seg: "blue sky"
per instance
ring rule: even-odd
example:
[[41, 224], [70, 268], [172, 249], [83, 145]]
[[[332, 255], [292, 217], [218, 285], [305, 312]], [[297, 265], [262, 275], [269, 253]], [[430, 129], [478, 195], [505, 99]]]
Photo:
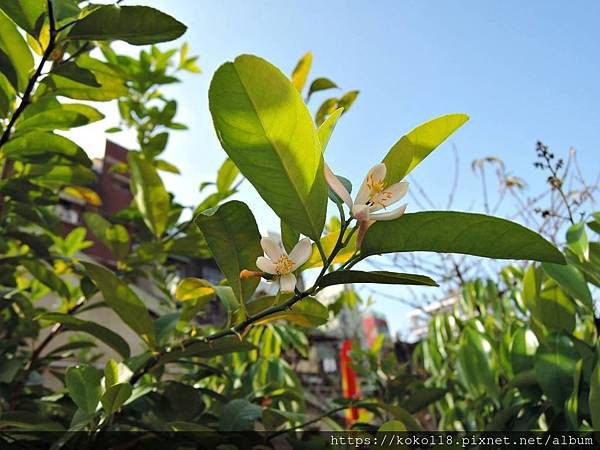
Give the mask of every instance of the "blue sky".
[[[492, 154], [502, 158], [508, 167], [527, 181], [533, 193], [543, 182], [543, 175], [532, 168], [535, 141], [542, 140], [557, 153], [565, 154], [571, 146], [577, 149], [586, 176], [596, 177], [599, 167], [597, 132], [600, 128], [600, 56], [598, 52], [600, 3], [593, 1], [566, 2], [562, 1], [375, 1], [177, 0], [142, 2], [172, 14], [190, 27], [184, 38], [190, 45], [190, 52], [200, 56], [201, 75], [183, 76], [183, 83], [168, 91], [179, 100], [181, 121], [190, 125], [190, 132], [174, 132], [165, 158], [182, 168], [182, 177], [165, 177], [168, 186], [184, 204], [195, 204], [201, 198], [197, 188], [200, 182], [212, 177], [225, 156], [214, 134], [208, 109], [207, 94], [211, 76], [219, 65], [241, 53], [252, 53], [266, 58], [288, 74], [307, 49], [315, 54], [311, 77], [328, 76], [345, 90], [357, 89], [361, 92], [351, 111], [340, 121], [325, 156], [334, 170], [359, 184], [367, 168], [380, 160], [396, 140], [419, 123], [446, 113], [465, 112], [472, 119], [413, 172], [413, 176], [439, 206], [445, 205], [452, 181], [452, 142], [459, 151], [461, 163], [460, 188], [452, 209], [482, 211], [479, 182], [469, 169], [471, 160]], [[278, 221], [246, 182], [239, 197], [256, 209], [262, 231], [277, 228]], [[406, 308], [383, 298], [375, 300], [375, 309], [386, 314], [393, 330], [404, 327]], [[316, 94], [312, 109], [328, 96]], [[116, 135], [114, 139], [128, 145], [128, 137]], [[418, 206], [409, 203], [409, 210], [416, 211]]]

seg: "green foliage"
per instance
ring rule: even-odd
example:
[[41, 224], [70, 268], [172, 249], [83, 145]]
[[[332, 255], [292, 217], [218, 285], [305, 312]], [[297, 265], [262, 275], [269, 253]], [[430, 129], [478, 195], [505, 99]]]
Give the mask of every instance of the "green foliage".
[[562, 254], [550, 243], [536, 233], [518, 224], [506, 220], [479, 214], [454, 212], [431, 211], [404, 215], [397, 220], [377, 222], [368, 231], [362, 243], [361, 251], [368, 255], [397, 252], [426, 251], [469, 254], [499, 259], [527, 259], [562, 264], [564, 260]]
[[[597, 333], [590, 325], [594, 298], [586, 282], [598, 283], [599, 243], [588, 242], [583, 221], [568, 232], [567, 267], [560, 253], [540, 236], [518, 225], [500, 219], [471, 214], [440, 212], [410, 214], [393, 221], [374, 223], [358, 247], [362, 221], [346, 217], [342, 198], [326, 185], [323, 154], [341, 117], [354, 106], [357, 89], [323, 101], [313, 120], [301, 94], [310, 99], [338, 86], [325, 76], [309, 81], [312, 53], [305, 54], [289, 80], [279, 69], [257, 56], [243, 55], [217, 69], [211, 83], [208, 100], [217, 135], [228, 156], [213, 180], [202, 183], [197, 205], [181, 205], [167, 189], [159, 172], [179, 173], [179, 169], [162, 156], [170, 144], [170, 131], [188, 128], [177, 120], [177, 102], [165, 94], [182, 72], [199, 73], [196, 56], [190, 56], [187, 44], [167, 50], [153, 45], [141, 49], [136, 57], [116, 52], [109, 41], [120, 40], [139, 46], [177, 39], [187, 28], [174, 18], [147, 6], [94, 5], [70, 0], [0, 1], [0, 332], [0, 427], [4, 430], [49, 430], [66, 432], [57, 443], [47, 436], [40, 447], [84, 446], [107, 431], [171, 430], [220, 432], [262, 429], [278, 433], [309, 427], [308, 402], [293, 359], [310, 357], [308, 333], [342, 313], [368, 304], [349, 288], [331, 304], [324, 304], [318, 293], [327, 286], [361, 283], [437, 286], [435, 281], [422, 275], [352, 269], [361, 261], [379, 253], [423, 250], [545, 261], [543, 269], [532, 269], [499, 294], [493, 285], [468, 285], [462, 303], [469, 318], [434, 318], [432, 335], [422, 345], [426, 369], [435, 372], [428, 381], [409, 372], [408, 365], [399, 363], [380, 335], [368, 350], [357, 345], [352, 349], [352, 365], [362, 378], [369, 401], [323, 399], [323, 421], [335, 427], [334, 417], [349, 407], [363, 408], [382, 429], [417, 431], [423, 428], [413, 413], [444, 411], [443, 425], [512, 424], [523, 410], [544, 411], [546, 423], [598, 424]], [[102, 208], [94, 167], [84, 150], [61, 133], [105, 118], [90, 102], [114, 102], [121, 119], [106, 132], [133, 131], [138, 145], [130, 151], [127, 162], [111, 166], [115, 178], [130, 178], [131, 205], [109, 216]], [[390, 182], [399, 181], [467, 119], [466, 115], [447, 115], [421, 125], [400, 140], [385, 158]], [[281, 219], [282, 247], [262, 246], [258, 225], [248, 204], [227, 200], [236, 193], [243, 175]], [[188, 276], [184, 269], [213, 259], [226, 279], [218, 282]], [[67, 198], [78, 203], [86, 227], [65, 228], [58, 214]], [[268, 283], [293, 274], [304, 279], [288, 292], [257, 289], [261, 275]], [[94, 244], [86, 239], [88, 232], [112, 254], [92, 263], [80, 252]], [[274, 270], [257, 271], [257, 260], [266, 251]], [[340, 214], [325, 225], [329, 198]], [[339, 181], [350, 193], [353, 183], [341, 176]], [[313, 240], [312, 248], [299, 240], [303, 234]], [[228, 320], [214, 320], [215, 309]], [[215, 433], [214, 448], [224, 443]], [[490, 310], [493, 320], [480, 318]], [[122, 329], [128, 326], [140, 339]], [[118, 360], [107, 359], [113, 350]]]
[[318, 139], [307, 108], [289, 79], [276, 68], [264, 60], [251, 55], [243, 55], [221, 66], [214, 75], [209, 92], [209, 104], [217, 134], [225, 150], [240, 170], [279, 217], [300, 232], [314, 239], [319, 239], [325, 222], [327, 191], [323, 174], [323, 160]]
[[169, 41], [180, 37], [186, 30], [185, 25], [168, 15], [153, 8], [142, 6], [118, 6], [108, 5], [96, 9], [75, 24], [71, 29], [68, 35], [68, 39], [87, 40], [122, 40], [134, 45], [143, 45]]
[[199, 215], [196, 222], [203, 234], [214, 258], [222, 272], [227, 278], [237, 298], [244, 303], [254, 292], [259, 282], [258, 278], [241, 279], [240, 274], [244, 269], [254, 268], [257, 257], [262, 256], [263, 251], [260, 245], [260, 235], [253, 214], [246, 204], [238, 201], [230, 201], [214, 209], [208, 210]]

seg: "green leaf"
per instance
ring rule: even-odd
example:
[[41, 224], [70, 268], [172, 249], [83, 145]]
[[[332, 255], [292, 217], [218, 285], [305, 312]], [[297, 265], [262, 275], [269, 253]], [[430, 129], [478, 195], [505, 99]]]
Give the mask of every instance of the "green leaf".
[[563, 265], [544, 263], [542, 267], [548, 276], [558, 283], [569, 295], [578, 299], [591, 310], [594, 302], [591, 293], [584, 276], [576, 267], [569, 265]]
[[76, 185], [85, 185], [90, 184], [96, 181], [97, 177], [96, 173], [89, 168], [78, 165], [40, 164], [29, 164], [23, 172], [23, 176], [32, 179], [39, 183], [53, 186]]
[[104, 380], [105, 390], [118, 383], [119, 381], [119, 367], [117, 362], [113, 359], [109, 359], [105, 365], [104, 374]]
[[315, 240], [319, 238], [324, 227], [327, 204], [327, 187], [324, 179], [323, 162], [319, 141], [308, 110], [297, 91], [287, 77], [278, 69], [263, 59], [249, 55], [242, 55], [220, 67], [213, 77], [209, 92], [209, 105], [216, 131], [223, 147], [239, 169], [278, 216], [299, 232]]
[[313, 57], [312, 52], [309, 51], [299, 60], [292, 74], [292, 83], [299, 93], [301, 93], [306, 83], [312, 64]]
[[354, 91], [350, 91], [345, 94], [342, 97], [338, 102], [337, 108], [343, 108], [343, 113], [347, 113], [352, 105], [355, 101], [359, 94], [359, 91], [355, 90]]
[[169, 136], [168, 132], [161, 132], [151, 138], [150, 139], [147, 144], [143, 146], [142, 151], [146, 156], [150, 159], [154, 158], [164, 151], [166, 147], [168, 142]]
[[227, 158], [218, 170], [216, 183], [218, 191], [223, 193], [228, 192], [231, 188], [233, 183], [239, 174], [239, 170], [233, 161], [229, 158]]
[[317, 132], [319, 140], [321, 147], [321, 151], [324, 153], [328, 144], [332, 134], [336, 126], [339, 119], [344, 111], [344, 108], [338, 108], [319, 126]]
[[37, 318], [62, 324], [65, 329], [73, 331], [84, 332], [97, 338], [103, 342], [125, 358], [130, 357], [130, 349], [128, 344], [120, 335], [105, 327], [94, 322], [84, 320], [66, 314], [56, 313], [46, 313]]
[[121, 260], [125, 258], [129, 252], [130, 244], [130, 239], [126, 228], [122, 225], [118, 224], [114, 225], [100, 215], [96, 213], [88, 211], [83, 214], [83, 218], [86, 225], [96, 238], [112, 252], [117, 260]]
[[8, 427], [12, 429], [26, 430], [31, 431], [31, 430], [45, 432], [64, 432], [64, 428], [60, 423], [49, 420], [45, 417], [28, 411], [3, 411], [0, 416], [0, 426], [4, 427]]
[[557, 286], [551, 286], [542, 290], [540, 294], [539, 317], [543, 324], [555, 330], [563, 330], [569, 332], [574, 331], [576, 320], [576, 307], [572, 300]]
[[186, 357], [190, 357], [211, 358], [217, 356], [233, 353], [246, 352], [257, 349], [254, 345], [248, 342], [240, 340], [239, 336], [228, 336], [211, 342], [206, 342], [200, 339], [187, 345], [184, 350], [176, 348], [162, 357], [156, 365], [163, 365], [176, 360]]
[[109, 416], [117, 412], [125, 402], [131, 395], [133, 390], [131, 384], [127, 382], [123, 383], [120, 383], [110, 386], [102, 396], [100, 400], [107, 415]]
[[339, 103], [339, 99], [335, 98], [329, 98], [323, 102], [317, 111], [315, 117], [315, 122], [317, 126], [321, 126], [325, 121], [327, 117], [335, 112], [340, 107]]
[[298, 242], [300, 238], [300, 234], [285, 222], [284, 221], [280, 221], [281, 240], [285, 249], [289, 254]]
[[70, 295], [68, 287], [63, 280], [56, 275], [52, 269], [46, 266], [46, 264], [41, 261], [31, 260], [22, 261], [22, 265], [39, 281], [53, 291], [56, 292], [65, 299], [69, 299]]
[[37, 131], [33, 131], [10, 139], [2, 148], [2, 152], [10, 159], [33, 163], [37, 162], [46, 163], [45, 159], [53, 155], [57, 155], [77, 163], [90, 167], [92, 163], [84, 150], [72, 141], [62, 136], [48, 132]]
[[556, 408], [562, 411], [565, 402], [572, 392], [574, 375], [577, 360], [579, 359], [579, 354], [575, 348], [571, 339], [565, 333], [551, 333], [541, 343], [535, 354], [535, 369], [538, 382], [543, 391]]
[[345, 270], [328, 273], [324, 276], [319, 284], [320, 287], [323, 287], [340, 284], [363, 283], [391, 284], [410, 285], [439, 286], [436, 282], [428, 277], [421, 275], [380, 271], [374, 271], [370, 272], [353, 270]]
[[595, 368], [592, 373], [590, 381], [589, 406], [593, 429], [600, 430], [600, 363], [597, 363]]
[[135, 153], [129, 151], [128, 156], [129, 169], [131, 176], [130, 184], [135, 203], [149, 229], [153, 232], [156, 237], [160, 237], [165, 231], [168, 219], [168, 212], [170, 208], [170, 198], [159, 175], [153, 165], [147, 161], [141, 158]]
[[398, 219], [390, 221], [379, 221], [372, 225], [367, 232], [360, 251], [365, 255], [399, 252], [422, 251], [468, 254], [498, 259], [523, 259], [564, 264], [564, 257], [552, 244], [536, 233], [514, 222], [480, 214], [456, 212], [431, 211], [403, 215]]
[[589, 257], [589, 244], [587, 234], [585, 230], [585, 224], [583, 221], [573, 225], [567, 230], [566, 234], [567, 244], [570, 249], [582, 260], [587, 260]]
[[326, 323], [329, 318], [329, 310], [315, 298], [311, 297], [307, 297], [295, 303], [289, 310], [273, 314], [257, 322], [259, 324], [265, 324], [277, 320], [286, 320], [304, 327], [317, 327]]
[[9, 17], [0, 9], [0, 70], [17, 90], [21, 92], [25, 90], [29, 81], [29, 74], [33, 67], [34, 62], [31, 53], [27, 44]]
[[177, 285], [175, 297], [179, 301], [195, 300], [196, 299], [215, 295], [215, 290], [211, 283], [205, 280], [196, 278], [185, 278]]
[[496, 373], [493, 368], [493, 352], [491, 344], [483, 334], [468, 326], [463, 331], [460, 340], [460, 346], [458, 352], [457, 367], [459, 379], [474, 398], [485, 396], [489, 396], [493, 398], [497, 397], [498, 389], [496, 377]]
[[337, 84], [327, 78], [321, 77], [314, 79], [310, 86], [307, 97], [307, 101], [309, 100], [313, 93], [320, 91], [334, 88], [338, 88]]
[[153, 323], [149, 314], [144, 304], [135, 293], [127, 284], [115, 276], [112, 272], [105, 268], [91, 263], [83, 262], [85, 269], [102, 293], [105, 301], [108, 305], [126, 324], [146, 341], [152, 347], [155, 342], [155, 336]]
[[57, 103], [46, 109], [40, 109], [37, 113], [32, 115], [17, 123], [16, 131], [21, 135], [26, 131], [33, 130], [45, 130], [52, 131], [56, 129], [65, 130], [76, 127], [87, 125], [96, 121], [102, 120], [104, 117], [99, 111], [92, 107], [87, 105], [71, 103], [67, 104], [61, 104]]
[[[103, 86], [99, 83], [95, 74], [92, 70], [81, 67], [77, 62], [67, 62], [67, 63], [60, 65], [52, 70], [52, 75], [65, 78], [84, 85], [97, 88]], [[83, 55], [78, 59], [78, 63], [83, 56]]]
[[402, 404], [409, 413], [414, 414], [443, 398], [448, 391], [447, 389], [444, 389], [432, 387], [420, 387], [406, 400]]
[[243, 313], [243, 309], [235, 294], [233, 290], [230, 286], [212, 286], [218, 298], [221, 302], [224, 308], [227, 315], [227, 322], [226, 327], [229, 328], [239, 322], [240, 317], [239, 313]]
[[70, 31], [67, 38], [81, 40], [122, 40], [134, 45], [144, 45], [170, 41], [180, 37], [186, 30], [186, 26], [170, 16], [156, 9], [145, 6], [120, 6], [109, 5], [97, 9], [76, 23]]
[[101, 372], [93, 367], [85, 365], [70, 367], [65, 371], [65, 383], [68, 390], [69, 394], [76, 405], [89, 417], [94, 415], [101, 396]]
[[262, 408], [258, 405], [250, 403], [247, 399], [235, 399], [226, 404], [221, 411], [219, 423], [219, 430], [223, 432], [240, 431], [245, 431], [254, 429], [254, 422], [260, 418], [262, 414]]
[[389, 185], [399, 182], [436, 148], [469, 119], [468, 115], [462, 114], [448, 114], [424, 123], [420, 125], [404, 136], [394, 145], [382, 161], [387, 167], [386, 183]]
[[57, 70], [53, 70], [50, 75], [42, 80], [42, 86], [36, 95], [45, 95], [49, 93], [75, 99], [93, 101], [109, 101], [128, 95], [128, 90], [123, 77], [109, 65], [87, 55], [82, 55], [77, 59], [77, 63], [71, 63], [61, 66]]
[[236, 297], [244, 303], [254, 292], [260, 281], [257, 277], [251, 277], [244, 280], [240, 279], [240, 272], [245, 269], [256, 269], [256, 258], [263, 255], [263, 251], [260, 242], [261, 237], [253, 215], [247, 205], [239, 201], [230, 201], [214, 209], [208, 210], [198, 216], [196, 222], [203, 234], [207, 244], [219, 267], [228, 280]]
[[521, 373], [534, 368], [534, 356], [539, 345], [536, 335], [531, 330], [524, 328], [518, 328], [515, 332], [512, 338], [510, 349], [510, 354], [512, 370], [514, 374]]
[[[47, 14], [47, 3], [39, 0], [0, 0], [0, 8], [20, 27], [32, 36], [37, 37], [43, 24], [45, 14]], [[0, 27], [4, 30], [4, 27]]]

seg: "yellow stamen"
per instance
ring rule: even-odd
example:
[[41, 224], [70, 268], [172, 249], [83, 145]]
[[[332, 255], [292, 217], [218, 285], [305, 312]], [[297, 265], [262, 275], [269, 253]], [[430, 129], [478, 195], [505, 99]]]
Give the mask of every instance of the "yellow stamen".
[[370, 173], [367, 177], [367, 186], [369, 189], [369, 199], [368, 204], [373, 205], [379, 205], [384, 208], [385, 208], [392, 197], [392, 193], [385, 190], [386, 186], [385, 185], [384, 179], [374, 180], [373, 176]]
[[281, 255], [275, 263], [275, 268], [278, 275], [286, 275], [291, 274], [294, 263], [289, 257], [285, 255]]

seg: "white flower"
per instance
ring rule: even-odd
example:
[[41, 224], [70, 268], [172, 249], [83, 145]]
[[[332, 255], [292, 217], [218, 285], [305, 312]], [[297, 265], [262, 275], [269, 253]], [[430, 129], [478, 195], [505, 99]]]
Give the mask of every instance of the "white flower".
[[279, 280], [280, 288], [281, 292], [293, 292], [296, 286], [296, 276], [292, 273], [296, 270], [309, 259], [312, 253], [312, 244], [308, 238], [304, 238], [299, 241], [288, 255], [275, 239], [269, 237], [261, 238], [261, 245], [267, 257], [262, 256], [257, 258], [256, 263], [257, 267], [264, 272], [271, 274]]
[[398, 218], [403, 215], [406, 209], [407, 205], [405, 204], [392, 211], [386, 212], [377, 212], [397, 202], [405, 196], [408, 191], [408, 182], [400, 182], [387, 186], [385, 185], [386, 168], [385, 164], [381, 163], [376, 165], [369, 171], [362, 184], [354, 201], [353, 202], [347, 190], [326, 164], [325, 167], [325, 177], [329, 186], [344, 202], [349, 208], [353, 217], [360, 222], [365, 222], [383, 220], [392, 220]]

